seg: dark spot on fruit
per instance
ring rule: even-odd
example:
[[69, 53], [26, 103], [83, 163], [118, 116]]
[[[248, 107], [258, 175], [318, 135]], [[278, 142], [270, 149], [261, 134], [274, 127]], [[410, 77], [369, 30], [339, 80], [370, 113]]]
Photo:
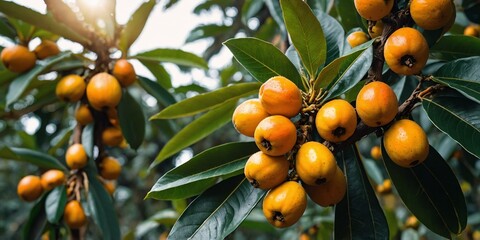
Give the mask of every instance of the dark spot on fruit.
[[318, 185], [322, 184], [326, 182], [326, 178], [318, 178], [320, 179], [316, 179], [315, 183]]
[[336, 129], [332, 131], [332, 134], [337, 137], [340, 137], [346, 133], [346, 129], [342, 127], [340, 127], [336, 128]]

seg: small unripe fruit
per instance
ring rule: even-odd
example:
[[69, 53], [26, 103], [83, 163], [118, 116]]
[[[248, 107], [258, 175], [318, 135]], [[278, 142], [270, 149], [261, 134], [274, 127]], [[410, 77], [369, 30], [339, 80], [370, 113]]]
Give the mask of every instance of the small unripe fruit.
[[18, 195], [22, 200], [30, 202], [35, 200], [39, 198], [43, 192], [43, 190], [40, 177], [32, 175], [28, 175], [28, 176], [23, 177], [19, 182], [17, 186], [17, 193]]

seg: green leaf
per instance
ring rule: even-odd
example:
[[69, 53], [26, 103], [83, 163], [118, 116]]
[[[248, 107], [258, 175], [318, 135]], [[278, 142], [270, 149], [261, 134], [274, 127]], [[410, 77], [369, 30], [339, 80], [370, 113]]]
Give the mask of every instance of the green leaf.
[[316, 16], [322, 27], [324, 35], [326, 39], [327, 56], [325, 64], [328, 64], [336, 59], [341, 56], [344, 48], [345, 42], [345, 33], [340, 23], [334, 18], [327, 14], [323, 12], [316, 12]]
[[284, 76], [301, 88], [303, 87], [299, 73], [293, 64], [280, 50], [270, 43], [256, 38], [239, 38], [235, 39], [231, 39], [223, 43], [228, 47], [233, 54], [236, 60], [256, 79], [261, 82], [265, 82], [270, 78], [276, 76]]
[[317, 19], [308, 5], [303, 0], [280, 0], [280, 4], [282, 8], [286, 27], [291, 39], [292, 43], [297, 51], [307, 71], [312, 79], [315, 78], [318, 68], [325, 64], [327, 49], [326, 40], [320, 23]]
[[176, 64], [181, 66], [192, 67], [207, 69], [208, 66], [205, 60], [198, 56], [194, 54], [177, 49], [164, 49], [160, 48], [141, 53], [130, 57], [142, 61], [157, 63], [164, 62], [168, 62]]
[[366, 33], [366, 27], [364, 21], [361, 17], [357, 12], [354, 4], [354, 0], [343, 0], [341, 1], [334, 1], [335, 3], [336, 12], [337, 12], [340, 19], [340, 22], [345, 30], [346, 31], [348, 31], [354, 28], [361, 27]]
[[112, 199], [103, 186], [99, 181], [96, 172], [89, 168], [88, 167], [87, 172], [89, 182], [88, 203], [90, 209], [94, 220], [102, 234], [101, 239], [121, 239], [121, 235], [120, 231], [119, 224]]
[[72, 40], [81, 44], [89, 44], [90, 42], [86, 37], [79, 34], [75, 32], [69, 27], [61, 23], [54, 18], [50, 15], [41, 14], [29, 8], [7, 1], [0, 1], [0, 12], [2, 12], [8, 16], [18, 19], [42, 29], [46, 30], [66, 38]]
[[480, 111], [480, 104], [464, 97], [462, 95], [452, 91], [447, 91], [449, 92], [436, 94], [430, 99], [426, 98], [422, 99], [422, 106], [433, 124], [442, 131], [451, 137], [461, 145], [468, 151], [480, 159], [480, 149], [478, 146], [478, 141], [480, 138], [480, 115], [478, 114]]
[[172, 88], [171, 76], [170, 75], [162, 65], [158, 63], [154, 63], [146, 61], [140, 61], [153, 75], [155, 78], [157, 83], [163, 87], [163, 88], [168, 89]]
[[461, 233], [466, 226], [467, 220], [467, 213], [465, 200], [458, 182], [454, 173], [434, 148], [430, 147], [428, 157], [423, 163], [411, 168], [404, 168], [397, 165], [390, 159], [383, 145], [382, 139], [382, 154], [387, 171], [399, 195], [406, 206], [426, 227], [437, 234], [449, 239], [453, 236]]
[[287, 35], [281, 8], [280, 4], [278, 0], [264, 0], [265, 3], [272, 17], [275, 21], [279, 27], [284, 37]]
[[229, 143], [214, 147], [204, 151], [195, 156], [187, 162], [165, 173], [155, 184], [145, 198], [166, 199], [179, 199], [191, 197], [199, 194], [221, 179], [225, 179], [243, 173], [243, 169], [247, 159], [250, 155], [258, 151], [256, 144], [252, 142], [238, 142], [234, 143]]
[[[83, 128], [82, 135], [82, 144], [86, 152], [90, 159], [94, 158], [93, 157], [94, 145], [94, 124], [89, 124]], [[88, 162], [92, 162], [94, 161], [90, 161]]]
[[265, 193], [263, 190], [253, 188], [249, 182], [242, 176], [239, 176], [226, 180], [212, 187], [195, 199], [188, 207], [173, 227], [169, 235], [170, 239], [223, 239], [236, 229], [258, 203]]
[[214, 24], [209, 24], [205, 25], [202, 25], [198, 26], [191, 30], [185, 42], [186, 43], [194, 42], [194, 41], [206, 38], [213, 37], [223, 34], [228, 31], [231, 30], [231, 26], [220, 25]]
[[67, 196], [66, 189], [65, 185], [62, 185], [55, 188], [51, 191], [49, 192], [45, 202], [45, 209], [46, 215], [48, 222], [52, 223], [53, 224], [58, 224], [63, 215], [65, 206], [67, 201]]
[[183, 149], [193, 144], [207, 136], [230, 121], [237, 101], [229, 101], [220, 106], [211, 110], [193, 121], [181, 130], [168, 142], [164, 146], [150, 167], [151, 168]]
[[60, 163], [57, 159], [47, 154], [37, 151], [29, 149], [23, 148], [9, 147], [5, 146], [5, 147], [0, 148], [0, 158], [8, 160], [12, 160], [30, 163], [45, 169], [54, 169], [67, 170], [65, 166]]
[[318, 89], [322, 88], [328, 91], [327, 97], [324, 99], [329, 99], [334, 98], [346, 92], [357, 84], [364, 77], [371, 65], [373, 57], [373, 51], [369, 44], [368, 44], [358, 50], [348, 55], [338, 58], [324, 68], [320, 73], [315, 81], [314, 88]]
[[129, 20], [124, 27], [121, 33], [119, 43], [119, 47], [122, 52], [127, 53], [129, 48], [135, 41], [138, 37], [142, 31], [147, 21], [150, 14], [156, 3], [156, 0], [148, 0], [141, 5], [132, 15]]
[[5, 17], [1, 16], [0, 17], [0, 35], [1, 35], [8, 38], [12, 41], [15, 41], [16, 35], [17, 35], [14, 29]]
[[433, 81], [447, 85], [457, 90], [465, 96], [474, 100], [480, 103], [480, 68], [477, 67], [480, 66], [480, 57], [472, 57], [474, 58], [459, 59], [455, 61], [447, 63], [435, 72]]
[[25, 240], [37, 239], [41, 239], [42, 234], [47, 222], [45, 210], [45, 204], [47, 196], [45, 193], [34, 205], [30, 211], [28, 219], [23, 227], [22, 234], [22, 239]]
[[14, 102], [19, 99], [19, 98], [24, 92], [32, 81], [37, 78], [38, 75], [46, 71], [53, 65], [66, 59], [70, 57], [72, 53], [70, 52], [64, 52], [52, 58], [48, 58], [43, 61], [37, 61], [37, 65], [29, 71], [20, 75], [9, 85], [9, 89], [6, 97], [7, 103], [6, 101], [7, 106], [11, 105]]
[[347, 180], [347, 192], [345, 197], [340, 203], [335, 206], [335, 215], [334, 234], [336, 239], [389, 239], [389, 230], [386, 218], [369, 181], [359, 153], [357, 148], [354, 145], [336, 154], [336, 159], [343, 170]]
[[474, 56], [480, 56], [480, 39], [475, 37], [468, 36], [462, 35], [444, 35], [430, 50], [430, 56], [433, 58], [445, 60], [452, 60], [460, 58], [464, 58]]
[[165, 107], [173, 104], [177, 102], [176, 101], [172, 94], [166, 90], [166, 89], [156, 82], [147, 78], [140, 76], [138, 76], [138, 82], [140, 86], [157, 100], [161, 105]]
[[141, 145], [144, 139], [145, 135], [145, 117], [141, 105], [132, 97], [128, 91], [124, 91], [120, 102], [117, 108], [118, 110], [119, 121], [122, 132], [126, 140], [132, 149], [137, 149]]
[[217, 107], [228, 101], [233, 101], [246, 96], [252, 95], [258, 92], [260, 85], [258, 82], [251, 82], [249, 83], [240, 83], [221, 88], [211, 92], [200, 94], [169, 106], [157, 114], [151, 117], [151, 119], [170, 119], [191, 116]]

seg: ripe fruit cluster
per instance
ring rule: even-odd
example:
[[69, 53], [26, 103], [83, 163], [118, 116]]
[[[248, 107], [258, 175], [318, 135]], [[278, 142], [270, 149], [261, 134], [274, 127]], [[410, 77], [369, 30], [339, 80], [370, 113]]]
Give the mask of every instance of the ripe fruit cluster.
[[[63, 219], [68, 226], [73, 229], [79, 229], [87, 223], [87, 217], [82, 205], [82, 189], [88, 192], [88, 178], [84, 170], [90, 159], [94, 157], [89, 155], [81, 141], [82, 130], [86, 125], [94, 123], [97, 132], [95, 143], [100, 150], [95, 162], [98, 169], [99, 178], [107, 191], [112, 195], [115, 190], [115, 180], [119, 177], [122, 167], [119, 161], [105, 152], [110, 147], [123, 147], [127, 145], [120, 128], [118, 114], [116, 108], [122, 98], [122, 88], [128, 87], [136, 81], [136, 73], [131, 63], [124, 59], [119, 59], [111, 66], [111, 70], [100, 71], [96, 70], [85, 72], [86, 77], [76, 74], [71, 74], [61, 77], [56, 86], [56, 94], [59, 99], [65, 102], [78, 104], [75, 113], [77, 124], [72, 143], [68, 146], [65, 155], [65, 162], [70, 171], [68, 175], [58, 170], [49, 170], [40, 177], [29, 175], [20, 180], [17, 190], [19, 197], [26, 201], [33, 201], [37, 199], [44, 193], [60, 185], [65, 185], [68, 201], [64, 210]], [[2, 52], [2, 60], [9, 69], [17, 72], [26, 71], [33, 66], [26, 60], [32, 60], [32, 53], [35, 59], [44, 59], [53, 53], [58, 54], [58, 47], [52, 42], [43, 41], [36, 49], [34, 54], [24, 47], [20, 46], [8, 48]], [[28, 62], [29, 66], [25, 67]]]
[[[248, 159], [244, 169], [245, 176], [255, 188], [259, 188], [268, 191], [263, 202], [263, 212], [268, 221], [273, 225], [281, 228], [290, 226], [297, 222], [307, 207], [307, 195], [315, 202], [322, 206], [328, 206], [338, 203], [343, 197], [346, 191], [346, 181], [342, 170], [337, 166], [335, 158], [331, 151], [324, 145], [315, 141], [303, 142], [298, 140], [298, 127], [291, 119], [299, 114], [302, 108], [303, 100], [301, 90], [287, 78], [280, 76], [269, 78], [259, 89], [259, 98], [243, 101], [235, 110], [232, 117], [232, 121], [237, 131], [246, 136], [253, 137], [257, 146], [260, 150]], [[354, 107], [344, 108], [346, 101], [339, 100], [328, 105], [322, 110], [325, 114], [319, 115], [317, 120], [322, 128], [321, 133], [333, 141], [341, 141], [353, 133], [356, 125], [356, 117]], [[344, 121], [330, 118], [336, 118], [331, 114], [345, 114], [349, 117], [346, 121], [353, 119], [354, 123], [350, 122], [343, 127]], [[297, 182], [298, 177], [302, 182]]]
[[31, 69], [35, 66], [37, 59], [41, 60], [49, 57], [57, 55], [60, 51], [56, 43], [52, 41], [44, 39], [32, 52], [26, 46], [20, 45], [16, 45], [9, 47], [3, 49], [1, 53], [0, 58], [4, 66], [9, 70], [16, 73], [22, 73], [27, 71]]

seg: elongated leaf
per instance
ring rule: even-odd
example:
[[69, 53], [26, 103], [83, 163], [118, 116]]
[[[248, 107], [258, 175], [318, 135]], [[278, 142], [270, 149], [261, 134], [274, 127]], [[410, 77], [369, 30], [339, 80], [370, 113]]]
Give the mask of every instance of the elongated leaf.
[[386, 218], [369, 181], [358, 150], [355, 146], [352, 146], [336, 154], [336, 158], [339, 164], [342, 168], [347, 179], [347, 191], [346, 196], [335, 208], [335, 216], [334, 233], [336, 239], [389, 239], [389, 230]]
[[106, 190], [103, 186], [99, 181], [96, 173], [89, 168], [87, 171], [89, 183], [88, 202], [94, 220], [102, 234], [102, 239], [121, 239], [119, 224], [112, 199], [109, 195]]
[[373, 51], [369, 44], [364, 46], [364, 47], [348, 55], [338, 58], [324, 68], [320, 73], [315, 82], [315, 89], [323, 88], [329, 91], [326, 99], [337, 97], [355, 86], [365, 75], [370, 67], [373, 57]]
[[40, 74], [46, 71], [53, 65], [66, 59], [70, 57], [72, 53], [70, 52], [63, 52], [56, 56], [51, 58], [47, 58], [46, 60], [42, 61], [37, 61], [37, 65], [32, 69], [24, 74], [20, 75], [10, 84], [8, 92], [6, 97], [7, 103], [6, 101], [7, 106], [19, 99], [19, 98], [24, 92], [32, 81]]
[[323, 12], [315, 12], [315, 14], [322, 27], [324, 35], [326, 39], [327, 56], [325, 64], [328, 64], [337, 58], [341, 56], [344, 48], [345, 42], [345, 33], [340, 23], [334, 18], [327, 14]]
[[293, 64], [281, 51], [270, 43], [256, 38], [239, 38], [235, 39], [231, 39], [223, 43], [228, 47], [233, 54], [236, 60], [256, 79], [261, 82], [265, 82], [272, 77], [281, 75], [289, 79], [297, 85], [297, 86], [302, 87], [300, 75]]
[[65, 166], [60, 163], [57, 159], [51, 156], [44, 153], [29, 149], [24, 148], [8, 147], [4, 146], [6, 147], [0, 148], [0, 158], [30, 163], [38, 166], [45, 169], [55, 169], [66, 170]]
[[209, 24], [207, 25], [201, 25], [191, 30], [185, 42], [188, 43], [201, 39], [212, 37], [223, 34], [228, 31], [232, 28], [229, 26], [213, 24]]
[[123, 134], [126, 140], [132, 149], [137, 149], [141, 145], [144, 139], [145, 135], [145, 117], [141, 105], [130, 95], [128, 91], [125, 91], [122, 95], [121, 101], [118, 106], [118, 113], [120, 125]]
[[321, 26], [319, 22], [308, 5], [303, 0], [280, 0], [286, 27], [291, 39], [292, 43], [295, 47], [307, 71], [312, 79], [314, 78], [319, 67], [323, 66], [326, 60], [327, 50], [326, 40]]
[[137, 54], [137, 55], [130, 57], [136, 59], [143, 61], [160, 63], [158, 62], [168, 62], [183, 66], [190, 67], [194, 67], [198, 68], [207, 69], [208, 66], [205, 60], [200, 57], [196, 55], [182, 50], [176, 49], [162, 49], [160, 48]]
[[45, 210], [45, 202], [48, 195], [43, 195], [34, 205], [30, 212], [29, 217], [27, 221], [23, 227], [22, 234], [22, 239], [25, 240], [37, 239], [41, 239], [42, 234], [47, 222]]
[[467, 219], [466, 205], [464, 197], [455, 175], [448, 165], [433, 147], [430, 147], [428, 157], [423, 163], [412, 168], [404, 168], [397, 165], [390, 159], [384, 148], [382, 139], [382, 154], [387, 171], [395, 187], [407, 208], [428, 228], [432, 231], [446, 238], [450, 238], [454, 235], [459, 234], [466, 227]]
[[176, 103], [175, 99], [170, 92], [169, 92], [159, 84], [158, 83], [154, 81], [144, 77], [138, 76], [138, 82], [140, 86], [157, 100], [161, 105], [165, 107], [173, 104]]
[[195, 156], [187, 162], [169, 171], [158, 180], [146, 196], [146, 198], [165, 199], [179, 199], [191, 197], [199, 194], [208, 188], [220, 178], [224, 179], [242, 173], [247, 158], [252, 154], [258, 151], [257, 146], [252, 142], [237, 142], [235, 143], [229, 143], [212, 148], [204, 151]]
[[141, 5], [132, 15], [121, 33], [119, 43], [119, 47], [125, 54], [128, 50], [138, 37], [142, 31], [147, 21], [150, 14], [156, 3], [155, 0], [148, 0]]
[[480, 57], [472, 57], [474, 58], [460, 59], [448, 63], [444, 65], [434, 73], [434, 81], [448, 85], [448, 86], [457, 90], [461, 93], [467, 97], [472, 99], [480, 103], [480, 68], [477, 66], [480, 66]]
[[85, 37], [75, 32], [70, 28], [54, 19], [51, 15], [47, 15], [41, 14], [29, 8], [21, 6], [12, 2], [8, 1], [0, 1], [0, 12], [2, 12], [8, 16], [18, 19], [42, 29], [43, 29], [77, 42], [83, 44], [87, 44], [91, 42]]
[[460, 58], [464, 58], [474, 56], [480, 56], [480, 39], [474, 37], [462, 35], [444, 35], [430, 50], [430, 54], [433, 58], [445, 60], [452, 60]]
[[261, 84], [256, 82], [251, 83], [241, 83], [233, 85], [218, 89], [214, 91], [194, 96], [194, 97], [186, 99], [182, 101], [167, 107], [157, 114], [151, 117], [151, 119], [168, 119], [184, 117], [195, 115], [195, 114], [206, 111], [219, 106], [223, 104], [227, 101], [233, 101], [246, 96], [252, 95], [259, 92], [258, 91]]
[[6, 18], [2, 16], [1, 18], [0, 16], [0, 34], [5, 37], [9, 38], [10, 40], [15, 41], [16, 33], [13, 27], [11, 26]]
[[49, 192], [45, 202], [45, 209], [46, 215], [48, 222], [52, 223], [53, 224], [58, 224], [63, 215], [65, 206], [67, 201], [67, 196], [66, 189], [65, 185], [62, 185], [55, 188], [51, 191]]
[[223, 104], [223, 105], [211, 110], [193, 121], [181, 130], [168, 142], [164, 146], [150, 167], [151, 168], [165, 160], [184, 148], [202, 139], [210, 134], [230, 121], [232, 116], [236, 101], [230, 101]]
[[431, 99], [424, 98], [422, 101], [423, 108], [434, 125], [451, 137], [461, 145], [468, 151], [474, 155], [480, 158], [480, 149], [478, 146], [478, 139], [480, 139], [480, 115], [478, 114], [480, 111], [480, 104], [464, 97], [462, 95], [455, 92], [449, 92], [445, 93], [440, 93], [436, 95]]
[[265, 193], [263, 190], [253, 188], [249, 182], [242, 176], [238, 176], [221, 182], [209, 189], [194, 200], [180, 217], [170, 232], [169, 239], [224, 239], [237, 228], [239, 224], [243, 221], [261, 199]]
[[162, 64], [149, 62], [150, 61], [140, 61], [153, 75], [155, 78], [157, 83], [163, 87], [163, 88], [168, 89], [172, 88], [171, 76], [170, 75], [163, 66]]
[[66, 144], [70, 138], [73, 133], [73, 128], [65, 128], [58, 132], [58, 133], [50, 142], [50, 146], [52, 147], [48, 150], [48, 154], [53, 155], [56, 151], [59, 148]]

